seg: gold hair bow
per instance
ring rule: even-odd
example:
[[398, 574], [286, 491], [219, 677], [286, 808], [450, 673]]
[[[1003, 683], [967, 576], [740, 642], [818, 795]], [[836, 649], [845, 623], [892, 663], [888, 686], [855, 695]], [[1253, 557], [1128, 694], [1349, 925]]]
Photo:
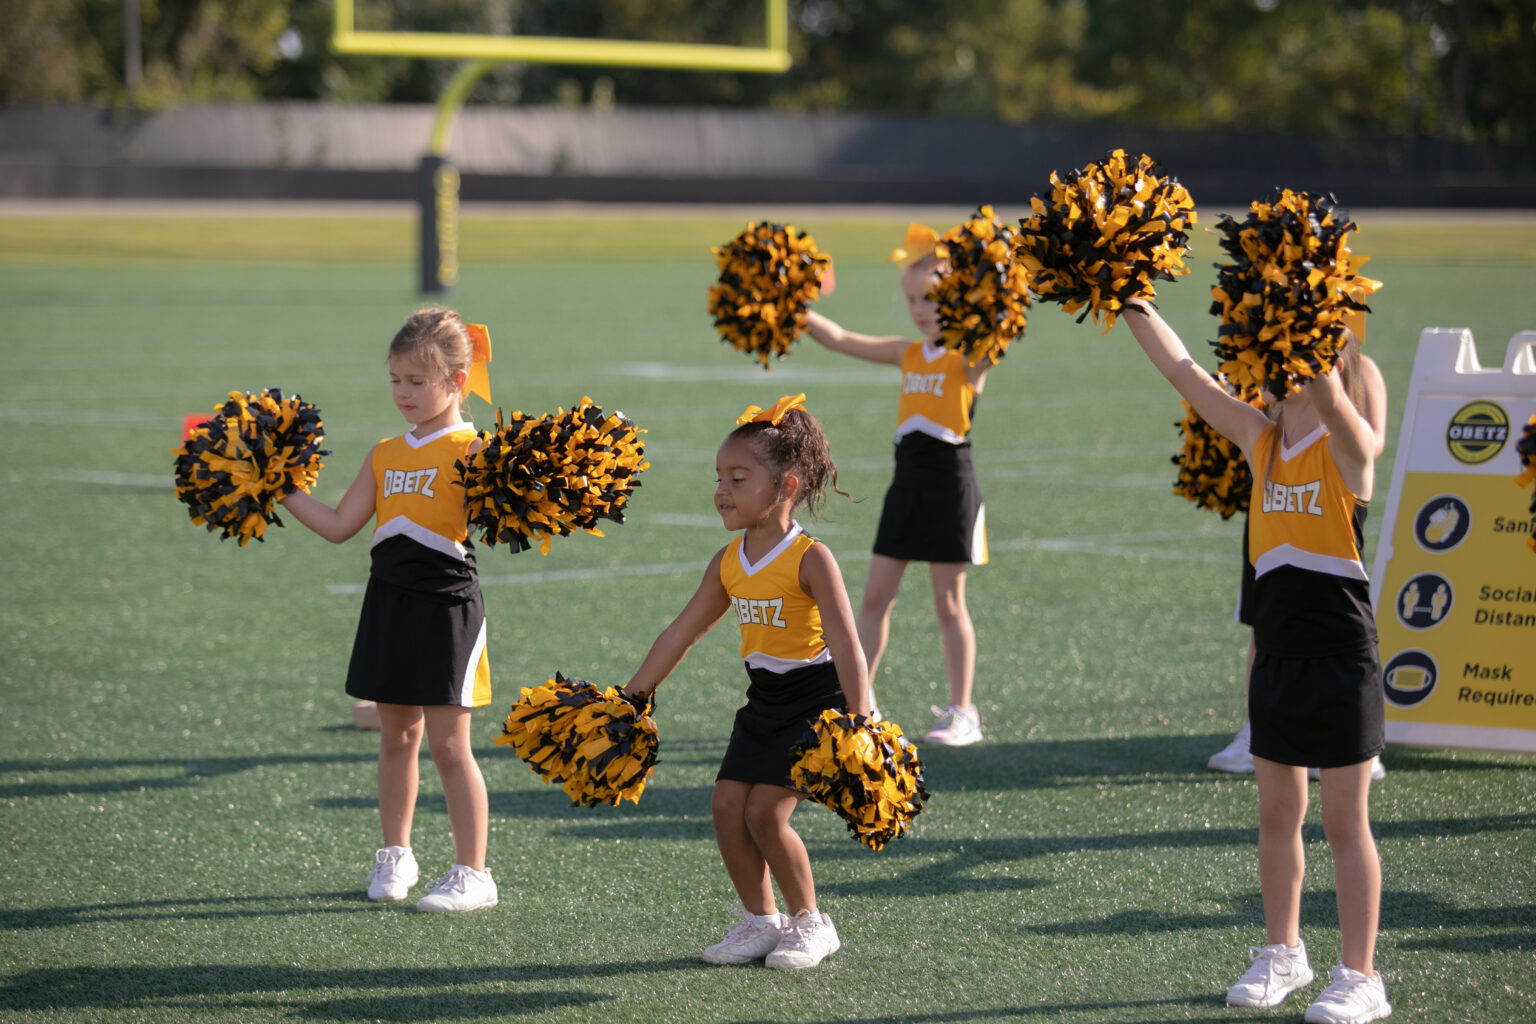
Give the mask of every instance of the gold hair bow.
[[489, 404], [493, 404], [491, 396], [487, 365], [491, 360], [491, 344], [486, 326], [482, 324], [464, 324], [465, 328], [471, 341], [472, 359], [465, 390], [469, 393], [481, 397]]
[[885, 261], [905, 265], [918, 262], [934, 252], [940, 238], [932, 228], [912, 221], [908, 226], [902, 246], [892, 251]]
[[805, 393], [800, 393], [793, 396], [783, 396], [771, 409], [764, 409], [752, 404], [737, 418], [736, 423], [742, 425], [754, 422], [764, 422], [775, 426], [779, 425], [785, 415], [792, 409], [805, 409]]

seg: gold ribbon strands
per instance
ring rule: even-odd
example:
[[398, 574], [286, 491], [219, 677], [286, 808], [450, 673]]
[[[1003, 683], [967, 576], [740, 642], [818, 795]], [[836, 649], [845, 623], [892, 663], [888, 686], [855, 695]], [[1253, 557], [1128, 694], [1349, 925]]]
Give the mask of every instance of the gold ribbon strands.
[[719, 269], [719, 280], [709, 288], [707, 309], [721, 338], [738, 351], [750, 353], [768, 370], [770, 360], [784, 358], [803, 328], [808, 303], [831, 291], [831, 257], [819, 251], [813, 237], [789, 225], [753, 222], [726, 245], [712, 249]]
[[1130, 298], [1153, 299], [1156, 283], [1190, 273], [1182, 261], [1187, 251], [1187, 230], [1198, 220], [1190, 194], [1175, 178], [1158, 175], [1159, 163], [1144, 154], [1131, 161], [1120, 148], [1100, 161], [1062, 175], [1051, 173], [1049, 194], [1031, 197], [1031, 215], [1021, 219], [1013, 251], [1014, 259], [1026, 268], [1037, 299], [1060, 303], [1069, 314], [1082, 310], [1079, 321], [1090, 316], [1108, 332]]
[[[1181, 402], [1186, 416], [1175, 425], [1181, 430], [1181, 450], [1169, 459], [1178, 469], [1172, 491], [1202, 508], [1217, 512], [1224, 520], [1248, 511], [1253, 481], [1250, 467], [1240, 448], [1215, 430], [1186, 402]], [[1249, 403], [1257, 404], [1257, 395]]]
[[982, 205], [970, 218], [943, 234], [933, 251], [946, 267], [929, 294], [936, 303], [941, 327], [940, 345], [963, 352], [972, 366], [984, 359], [994, 365], [1004, 356], [1011, 341], [1024, 334], [1030, 300], [1028, 275], [1011, 257], [1013, 231], [997, 219], [991, 205]]
[[866, 718], [830, 709], [823, 711], [796, 751], [796, 760], [791, 770], [791, 781], [814, 800], [838, 814], [856, 839], [877, 851], [906, 833], [929, 796], [924, 787], [923, 766], [916, 749], [894, 721], [872, 723]]
[[1237, 390], [1260, 389], [1279, 398], [1332, 367], [1351, 318], [1370, 309], [1364, 302], [1381, 284], [1356, 272], [1367, 259], [1354, 254], [1347, 243], [1356, 226], [1332, 197], [1285, 189], [1269, 199], [1253, 202], [1243, 222], [1224, 215], [1215, 227], [1232, 262], [1219, 264], [1211, 311], [1221, 321], [1214, 345], [1220, 371]]
[[615, 687], [600, 689], [592, 682], [566, 678], [557, 672], [553, 679], [521, 690], [521, 698], [513, 705], [495, 742], [512, 748], [547, 783], [559, 783], [576, 806], [617, 805], [622, 799], [637, 803], [658, 759], [658, 730], [652, 717], [654, 694], [644, 700], [627, 698]]
[[323, 464], [323, 425], [317, 409], [296, 395], [286, 399], [278, 387], [256, 393], [229, 392], [229, 399], [189, 432], [189, 436], [175, 452], [174, 476], [176, 497], [187, 506], [193, 523], [221, 533], [221, 539], [236, 538], [242, 548], [252, 539], [261, 541], [268, 525], [283, 525], [276, 512], [279, 499], [297, 490], [310, 491]]
[[537, 540], [541, 553], [548, 554], [553, 536], [567, 536], [577, 529], [602, 537], [598, 524], [602, 519], [622, 524], [629, 497], [641, 484], [636, 475], [648, 468], [640, 429], [619, 411], [608, 415], [587, 396], [572, 410], [536, 416], [515, 412], [504, 422], [498, 409], [495, 432], [481, 432], [481, 448], [457, 463], [466, 500], [471, 531], [478, 530], [487, 546], [505, 542], [515, 553], [528, 549]]

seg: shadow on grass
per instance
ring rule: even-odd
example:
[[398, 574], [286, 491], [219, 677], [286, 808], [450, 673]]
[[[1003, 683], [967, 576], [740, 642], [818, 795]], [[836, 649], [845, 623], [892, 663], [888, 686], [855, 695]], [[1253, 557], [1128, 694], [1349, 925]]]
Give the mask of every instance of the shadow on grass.
[[[678, 958], [666, 961], [555, 965], [487, 966], [453, 968], [324, 969], [230, 964], [192, 964], [167, 967], [68, 967], [31, 970], [15, 975], [0, 991], [0, 1009], [54, 1011], [187, 1009], [208, 1012], [222, 1006], [281, 1007], [304, 1019], [414, 1021], [487, 1018], [528, 1015], [566, 1007], [587, 1006], [616, 999], [612, 994], [578, 991], [464, 991], [471, 986], [523, 985], [713, 969], [696, 958]], [[293, 993], [315, 992], [312, 998], [294, 999]], [[351, 994], [328, 997], [326, 991]], [[377, 994], [356, 995], [373, 989]]]
[[[364, 913], [375, 915], [397, 909], [366, 901], [360, 889], [334, 892], [281, 895], [261, 895], [153, 900], [0, 910], [0, 931], [8, 931], [141, 921], [213, 920], [237, 918], [264, 918], [281, 915], [347, 914]], [[410, 904], [398, 904], [399, 911], [416, 913]], [[336, 901], [319, 904], [314, 901]]]

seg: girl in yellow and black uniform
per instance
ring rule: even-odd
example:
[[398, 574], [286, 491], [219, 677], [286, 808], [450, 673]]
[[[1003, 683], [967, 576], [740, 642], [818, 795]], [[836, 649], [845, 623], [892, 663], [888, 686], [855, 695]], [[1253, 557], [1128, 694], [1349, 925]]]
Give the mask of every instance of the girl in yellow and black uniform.
[[[739, 711], [712, 793], [711, 811], [722, 860], [738, 897], [737, 920], [722, 941], [705, 949], [702, 957], [713, 964], [738, 964], [761, 960], [773, 968], [812, 968], [841, 945], [831, 918], [818, 908], [808, 852], [788, 819], [804, 795], [789, 781], [795, 748], [824, 710], [832, 707], [865, 716], [870, 712], [868, 676], [841, 573], [828, 548], [806, 535], [792, 515], [801, 504], [818, 509], [827, 485], [836, 486], [836, 471], [819, 424], [803, 407], [804, 394], [785, 398], [769, 411], [750, 406], [717, 452], [715, 506], [726, 529], [743, 532], [714, 555], [694, 596], [655, 642], [624, 692], [634, 695], [651, 693], [672, 673], [689, 649], [721, 618], [731, 612], [741, 630], [741, 651], [749, 679], [746, 703]], [[785, 899], [789, 914], [778, 913], [774, 882]]]

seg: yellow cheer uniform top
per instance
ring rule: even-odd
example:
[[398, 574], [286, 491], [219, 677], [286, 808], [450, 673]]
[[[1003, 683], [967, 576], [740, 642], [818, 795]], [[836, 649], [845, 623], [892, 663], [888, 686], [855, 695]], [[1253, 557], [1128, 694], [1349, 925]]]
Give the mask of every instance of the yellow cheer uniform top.
[[464, 488], [456, 484], [455, 462], [463, 458], [478, 434], [471, 423], [451, 425], [423, 439], [414, 439], [409, 433], [380, 441], [373, 451], [372, 467], [376, 486], [376, 525], [370, 546], [375, 547], [391, 537], [405, 536], [428, 548], [463, 562], [468, 554]]
[[1254, 569], [1254, 639], [1258, 650], [1281, 656], [1318, 656], [1362, 648], [1375, 642], [1374, 620], [1370, 610], [1368, 577], [1363, 561], [1363, 525], [1368, 503], [1355, 496], [1343, 483], [1327, 443], [1328, 433], [1322, 425], [1291, 447], [1285, 446], [1277, 426], [1271, 426], [1260, 436], [1250, 460], [1254, 478], [1248, 525], [1249, 557]]
[[901, 390], [897, 412], [898, 425], [895, 438], [898, 443], [907, 435], [916, 432], [953, 445], [964, 444], [969, 434], [976, 395], [967, 375], [964, 355], [957, 350], [937, 346], [925, 341], [915, 341], [907, 348], [901, 359]]
[[801, 668], [831, 662], [831, 654], [824, 641], [819, 607], [798, 581], [802, 557], [815, 541], [795, 522], [786, 537], [756, 563], [748, 563], [743, 547], [744, 533], [730, 541], [721, 559], [720, 576], [741, 631], [741, 654], [749, 669], [761, 669], [780, 674]]

